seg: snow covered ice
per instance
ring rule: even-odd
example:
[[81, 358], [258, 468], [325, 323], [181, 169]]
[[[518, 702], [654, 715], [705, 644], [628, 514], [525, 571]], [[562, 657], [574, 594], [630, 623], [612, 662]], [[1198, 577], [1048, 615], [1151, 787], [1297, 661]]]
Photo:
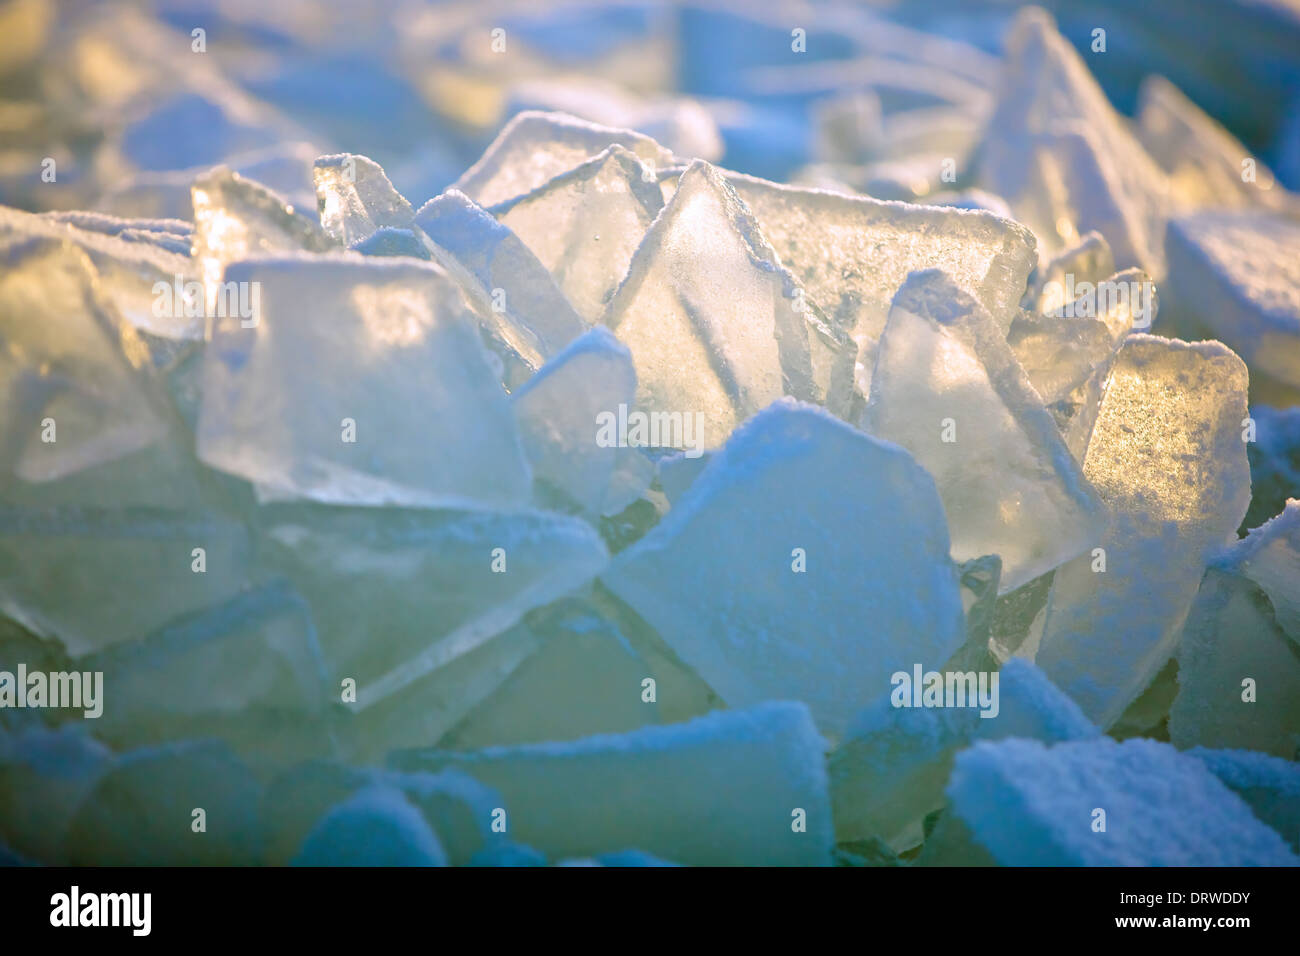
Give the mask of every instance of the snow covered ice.
[[[0, 2], [0, 863], [550, 866], [1296, 865], [1300, 835], [1300, 207], [1300, 17], [1287, 3], [1226, 0], [1211, 20], [1160, 3], [1123, 12], [1031, 7], [664, 0], [531, 2], [41, 4]], [[206, 838], [189, 829], [195, 807], [207, 810]]]

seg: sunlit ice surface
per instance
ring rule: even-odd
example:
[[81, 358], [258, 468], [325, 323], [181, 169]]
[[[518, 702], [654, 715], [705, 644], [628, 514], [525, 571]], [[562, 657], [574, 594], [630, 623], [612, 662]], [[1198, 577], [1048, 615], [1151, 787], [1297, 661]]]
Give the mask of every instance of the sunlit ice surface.
[[46, 864], [713, 865], [1279, 865], [1300, 859], [1300, 101], [1300, 9], [1285, 0], [1219, 3], [1188, 18], [1177, 4], [827, 3], [652, 2], [76, 3], [5, 0], [0, 11], [0, 859]]

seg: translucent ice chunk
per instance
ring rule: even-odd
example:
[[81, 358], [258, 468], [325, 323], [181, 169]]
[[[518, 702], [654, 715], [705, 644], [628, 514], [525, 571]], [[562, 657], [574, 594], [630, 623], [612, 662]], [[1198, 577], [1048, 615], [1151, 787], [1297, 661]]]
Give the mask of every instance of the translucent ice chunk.
[[[81, 802], [68, 833], [66, 843], [69, 862], [75, 866], [221, 866], [254, 865], [260, 861], [264, 836], [261, 810], [262, 786], [252, 772], [223, 745], [213, 741], [190, 741], [133, 751], [116, 759]], [[194, 808], [203, 808], [206, 830], [199, 839], [192, 830]]]
[[372, 235], [381, 227], [408, 228], [414, 224], [414, 212], [410, 203], [396, 191], [380, 166], [368, 157], [356, 154], [337, 154], [319, 157], [315, 162], [313, 172], [317, 196], [317, 207], [322, 227], [336, 242], [349, 246]]
[[265, 560], [291, 579], [312, 606], [330, 673], [335, 682], [351, 676], [357, 683], [357, 709], [363, 710], [481, 645], [514, 625], [526, 611], [552, 600], [587, 581], [603, 567], [607, 556], [597, 534], [583, 520], [542, 512], [443, 511], [331, 508], [305, 504], [264, 506], [263, 531], [269, 542]]
[[1037, 663], [1099, 726], [1108, 727], [1142, 691], [1174, 652], [1181, 627], [1206, 565], [1208, 551], [1222, 546], [1234, 533], [1249, 502], [1249, 475], [1241, 424], [1246, 415], [1247, 369], [1234, 354], [1217, 342], [1191, 343], [1133, 334], [1116, 359], [1082, 467], [1112, 514], [1098, 549], [1057, 569]]
[[[140, 242], [99, 231], [84, 229], [68, 223], [0, 207], [0, 246], [7, 246], [19, 239], [40, 237], [55, 241], [69, 241], [80, 247], [90, 259], [98, 276], [99, 292], [131, 326], [157, 336], [180, 340], [201, 338], [203, 334], [201, 301], [191, 308], [174, 300], [170, 290], [199, 281], [198, 273], [188, 254], [182, 255], [151, 242]], [[169, 288], [167, 293], [160, 293], [163, 286]]]
[[757, 218], [764, 235], [810, 299], [821, 306], [831, 324], [851, 334], [866, 351], [864, 374], [870, 375], [874, 345], [885, 325], [892, 297], [912, 271], [940, 266], [985, 307], [1005, 331], [1016, 314], [1028, 276], [1036, 261], [1034, 237], [1024, 227], [986, 212], [912, 205], [784, 186], [733, 173], [727, 179]]
[[[635, 398], [636, 374], [629, 351], [606, 329], [598, 326], [574, 341], [510, 396], [521, 438], [535, 478], [548, 482], [591, 514], [617, 514], [648, 485], [654, 468], [633, 448], [620, 448], [616, 425], [621, 407], [625, 417]], [[613, 486], [616, 471], [622, 461], [641, 456], [640, 487]]]
[[1109, 245], [1101, 234], [1094, 231], [1082, 236], [1076, 244], [1064, 250], [1040, 268], [1038, 275], [1039, 289], [1034, 306], [1034, 311], [1050, 314], [1073, 301], [1075, 288], [1081, 282], [1097, 283], [1114, 273], [1114, 257]]
[[1007, 336], [1007, 342], [1029, 381], [1049, 409], [1056, 403], [1065, 401], [1096, 372], [1109, 366], [1119, 347], [1104, 322], [1088, 317], [1069, 318], [1025, 313], [1013, 322]]
[[[807, 702], [823, 731], [838, 736], [859, 708], [889, 687], [890, 674], [917, 661], [943, 662], [963, 641], [961, 601], [941, 507], [930, 478], [904, 450], [868, 437], [819, 410], [787, 399], [765, 410], [739, 430], [654, 531], [617, 557], [601, 580], [657, 630], [665, 642], [731, 706], [744, 707], [766, 699], [798, 699]], [[860, 609], [870, 607], [871, 627], [864, 633]]]
[[37, 237], [0, 245], [4, 268], [0, 275], [0, 395], [4, 396], [5, 420], [0, 429], [6, 468], [26, 482], [48, 482], [150, 445], [165, 432], [166, 422], [149, 395], [147, 377], [139, 370], [149, 362], [142, 340], [103, 297], [103, 288], [88, 257], [73, 242]]
[[186, 616], [135, 642], [121, 644], [74, 662], [78, 670], [103, 673], [104, 693], [111, 704], [95, 724], [95, 732], [118, 750], [185, 737], [220, 736], [242, 753], [297, 754], [323, 749], [326, 734], [321, 725], [322, 712], [333, 697], [332, 688], [327, 691], [326, 674], [307, 606], [285, 587], [274, 585], [243, 593], [220, 606]]
[[360, 791], [327, 813], [307, 836], [292, 864], [301, 866], [446, 866], [447, 858], [439, 839], [416, 808], [394, 786], [373, 786]]
[[[773, 702], [748, 710], [720, 712], [682, 724], [646, 728], [626, 734], [590, 737], [579, 741], [492, 749], [464, 754], [433, 750], [395, 754], [392, 761], [400, 770], [459, 768], [500, 791], [506, 800], [508, 833], [554, 858], [589, 857], [616, 847], [636, 846], [659, 857], [689, 865], [828, 865], [833, 838], [821, 740], [805, 707], [791, 702]], [[796, 812], [801, 811], [807, 830], [795, 833]]]
[[490, 206], [534, 190], [551, 179], [614, 145], [623, 147], [654, 168], [670, 167], [676, 164], [672, 153], [648, 137], [630, 130], [597, 125], [564, 113], [525, 111], [516, 115], [508, 122], [482, 156], [453, 186], [482, 206]]
[[1242, 574], [1253, 581], [1268, 595], [1278, 624], [1291, 639], [1300, 645], [1300, 500], [1289, 499], [1282, 513], [1254, 531], [1236, 547], [1228, 558]]
[[[1172, 199], [1183, 208], [1249, 206], [1278, 207], [1285, 204], [1285, 191], [1277, 187], [1274, 176], [1245, 146], [1183, 94], [1173, 83], [1159, 75], [1147, 75], [1140, 88], [1136, 132], [1149, 154], [1170, 175]], [[1248, 168], [1252, 176], [1248, 179], [1245, 174]]]
[[[211, 511], [182, 512], [139, 506], [112, 507], [68, 505], [47, 507], [0, 507], [0, 608], [34, 632], [59, 639], [72, 654], [89, 653], [108, 646], [137, 639], [172, 618], [227, 597], [246, 582], [248, 535], [241, 524]], [[196, 549], [201, 549], [206, 573], [195, 573]]]
[[253, 260], [229, 267], [225, 281], [260, 289], [260, 313], [251, 321], [235, 316], [219, 317], [204, 357], [203, 402], [197, 429], [198, 454], [207, 464], [297, 495], [335, 503], [437, 505], [523, 503], [531, 484], [507, 400], [491, 371], [476, 329], [464, 313], [457, 291], [438, 269], [409, 260], [338, 255]]
[[1094, 227], [1107, 238], [1120, 268], [1137, 267], [1162, 276], [1160, 248], [1167, 189], [1166, 177], [1147, 154], [1110, 102], [1071, 43], [1059, 34], [1050, 15], [1035, 7], [1021, 10], [1009, 34], [996, 107], [980, 151], [979, 184], [1010, 200], [1020, 219], [1035, 229], [1046, 254], [1069, 246]]
[[588, 328], [563, 294], [546, 268], [515, 234], [463, 194], [452, 189], [421, 206], [415, 223], [427, 238], [429, 252], [459, 283], [487, 328], [535, 371]]
[[[77, 808], [113, 759], [108, 749], [85, 733], [82, 726], [66, 726], [56, 731], [40, 727], [17, 733], [0, 733], [0, 822], [0, 840], [33, 861], [47, 865], [66, 863], [63, 842]], [[6, 669], [13, 666], [13, 660], [5, 660]]]
[[[638, 376], [638, 408], [643, 413], [677, 413], [703, 423], [703, 444], [716, 448], [739, 423], [785, 393], [812, 400], [817, 392], [805, 313], [815, 308], [779, 263], [748, 210], [714, 168], [698, 160], [682, 176], [673, 198], [646, 235], [632, 261], [627, 278], [610, 302], [604, 320], [631, 350]], [[842, 349], [842, 374], [848, 376], [852, 352]], [[687, 447], [677, 435], [671, 447]]]
[[[1103, 736], [1093, 740], [1061, 743], [1048, 747], [1036, 741], [1014, 740], [977, 744], [957, 757], [948, 792], [952, 812], [968, 830], [974, 842], [1003, 866], [1228, 866], [1300, 864], [1279, 836], [1254, 816], [1245, 802], [1220, 782], [1202, 762], [1154, 740], [1134, 739], [1119, 744]], [[1106, 830], [1095, 829], [1103, 810]]]
[[513, 672], [499, 690], [477, 706], [438, 743], [442, 749], [461, 750], [578, 739], [600, 733], [620, 733], [658, 722], [658, 709], [653, 699], [648, 700], [644, 680], [652, 673], [613, 624], [603, 619], [588, 603], [567, 601], [531, 615], [526, 625], [540, 637], [540, 647]]
[[1171, 220], [1166, 238], [1170, 286], [1176, 297], [1175, 308], [1191, 314], [1242, 356], [1253, 368], [1293, 387], [1300, 387], [1300, 223], [1286, 216], [1254, 211], [1208, 210]]
[[229, 299], [223, 295], [222, 283], [226, 266], [245, 259], [297, 251], [320, 252], [338, 248], [338, 243], [328, 236], [317, 223], [296, 212], [285, 200], [264, 186], [224, 167], [216, 167], [195, 179], [191, 190], [195, 217], [194, 254], [204, 282], [206, 315], [211, 319], [233, 311]]
[[962, 707], [919, 708], [895, 705], [892, 692], [884, 695], [858, 715], [844, 740], [828, 761], [837, 840], [841, 842], [878, 836], [900, 851], [919, 841], [922, 817], [941, 806], [954, 755], [976, 741], [1018, 737], [1049, 742], [1086, 739], [1098, 733], [1069, 698], [1056, 689], [1033, 664], [1013, 658], [999, 673], [975, 675], [995, 690], [997, 709], [980, 710], [973, 683]]
[[1169, 715], [1169, 739], [1180, 747], [1248, 748], [1292, 760], [1300, 753], [1300, 665], [1295, 646], [1280, 627], [1268, 596], [1234, 565], [1230, 551], [1222, 565], [1208, 569], [1189, 612], [1178, 649], [1179, 689]]
[[533, 251], [582, 317], [591, 324], [599, 321], [609, 300], [624, 276], [646, 229], [664, 206], [656, 176], [630, 151], [616, 145], [527, 194], [498, 205], [489, 210]]
[[1273, 828], [1296, 852], [1300, 853], [1300, 767], [1294, 762], [1244, 750], [1216, 750], [1197, 747], [1187, 753], [1203, 762], [1216, 777], [1245, 801], [1258, 818]]
[[995, 552], [1002, 557], [1001, 592], [1009, 591], [1070, 559], [1095, 543], [1102, 506], [1065, 446], [1054, 423], [989, 313], [943, 272], [932, 270], [913, 274], [898, 292], [879, 346], [870, 398], [862, 423], [870, 434], [904, 445], [935, 478], [948, 519], [954, 558], [960, 561]]

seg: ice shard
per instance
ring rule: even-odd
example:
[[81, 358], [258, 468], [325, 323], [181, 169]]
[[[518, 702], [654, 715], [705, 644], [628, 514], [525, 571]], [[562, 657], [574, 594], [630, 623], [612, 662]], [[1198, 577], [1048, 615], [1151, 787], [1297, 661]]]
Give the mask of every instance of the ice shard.
[[614, 145], [624, 147], [653, 168], [666, 168], [677, 164], [672, 153], [648, 137], [630, 130], [598, 125], [564, 113], [525, 111], [513, 116], [482, 156], [453, 186], [482, 206], [491, 206], [529, 192]]
[[378, 230], [386, 227], [410, 229], [414, 222], [414, 211], [410, 203], [393, 187], [381, 166], [367, 157], [355, 154], [335, 154], [317, 158], [313, 170], [321, 227], [338, 243], [348, 246], [371, 237]]
[[525, 243], [548, 270], [580, 315], [591, 325], [599, 321], [610, 298], [625, 275], [642, 236], [664, 206], [656, 175], [630, 151], [615, 144], [582, 164], [522, 196], [491, 207], [489, 211]]
[[1239, 358], [1218, 342], [1187, 343], [1144, 335], [1131, 335], [1115, 361], [1083, 465], [1084, 474], [1097, 490], [1110, 513], [1099, 547], [1056, 570], [1037, 663], [1100, 727], [1107, 728], [1146, 687], [1176, 650], [1179, 634], [1211, 552], [1231, 540], [1249, 502], [1250, 486], [1242, 429], [1246, 413], [1247, 370]]
[[913, 274], [896, 295], [879, 347], [863, 426], [869, 433], [907, 448], [934, 477], [948, 518], [954, 558], [960, 562], [993, 552], [1002, 558], [1001, 592], [1007, 592], [1069, 560], [1095, 543], [1103, 507], [1066, 447], [1052, 419], [990, 314], [943, 272], [930, 270]]
[[[773, 702], [749, 709], [720, 712], [685, 723], [585, 738], [577, 741], [496, 748], [462, 754], [431, 750], [395, 753], [390, 763], [402, 770], [460, 769], [502, 792], [509, 833], [554, 858], [595, 856], [611, 847], [635, 847], [662, 858], [690, 865], [829, 865], [833, 837], [821, 740], [806, 708], [794, 702]], [[804, 827], [791, 826], [802, 818]]]
[[529, 496], [530, 480], [506, 398], [495, 378], [474, 325], [466, 316], [458, 292], [439, 269], [409, 260], [339, 255], [260, 258], [228, 268], [226, 280], [259, 289], [260, 307], [255, 318], [221, 317], [204, 357], [202, 406], [197, 429], [198, 454], [207, 464], [293, 495], [334, 503], [439, 506], [522, 504]]
[[862, 434], [820, 410], [786, 399], [763, 411], [736, 433], [659, 525], [633, 547], [619, 554], [601, 581], [656, 629], [672, 650], [732, 707], [745, 707], [770, 698], [806, 701], [823, 732], [838, 737], [859, 709], [889, 687], [890, 675], [919, 661], [943, 662], [964, 642], [961, 600], [942, 511], [932, 480], [904, 450]]

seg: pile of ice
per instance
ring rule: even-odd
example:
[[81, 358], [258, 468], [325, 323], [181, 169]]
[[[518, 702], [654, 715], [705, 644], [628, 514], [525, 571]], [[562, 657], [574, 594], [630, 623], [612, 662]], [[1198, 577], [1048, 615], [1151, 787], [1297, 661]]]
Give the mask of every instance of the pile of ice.
[[[565, 22], [438, 6], [436, 15], [392, 3], [347, 28], [372, 49], [397, 49], [403, 78], [354, 64], [355, 91], [326, 79], [346, 57], [286, 13], [280, 73], [245, 49], [215, 55], [239, 17], [189, 35], [183, 4], [158, 21], [131, 8], [55, 24], [35, 5], [10, 4], [27, 39], [0, 39], [0, 70], [23, 79], [0, 119], [17, 131], [0, 182], [11, 208], [0, 208], [0, 859], [50, 863], [505, 865], [1295, 864], [1300, 835], [1300, 504], [1300, 400], [1300, 205], [1252, 154], [1165, 79], [1147, 81], [1136, 121], [1115, 111], [1082, 57], [1041, 10], [1019, 13], [1001, 56], [836, 6], [814, 30], [718, 4], [609, 7], [580, 31], [590, 76], [575, 80]], [[377, 131], [376, 97], [387, 120], [434, 111], [446, 137], [405, 143], [392, 123], [380, 151], [404, 157], [391, 178], [375, 159], [338, 148]], [[454, 182], [457, 134], [504, 125]], [[676, 49], [682, 76], [659, 75]]]

